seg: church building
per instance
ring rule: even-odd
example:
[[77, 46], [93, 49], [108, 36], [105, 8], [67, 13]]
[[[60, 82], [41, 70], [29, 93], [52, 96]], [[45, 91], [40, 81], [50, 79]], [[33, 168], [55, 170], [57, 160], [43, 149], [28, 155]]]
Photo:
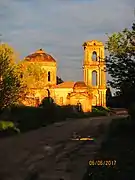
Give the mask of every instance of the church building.
[[[57, 64], [55, 59], [50, 55], [41, 49], [30, 55], [24, 58], [24, 61], [27, 67], [28, 64], [37, 63], [44, 70], [44, 74], [43, 79], [39, 79], [37, 84], [35, 83], [31, 83], [30, 89], [30, 93], [28, 94], [27, 95], [23, 103], [26, 105], [34, 105], [35, 100], [39, 101], [39, 103], [46, 97], [48, 96], [48, 92], [50, 93], [49, 94], [53, 99], [55, 103], [62, 106], [65, 105], [76, 105], [81, 104], [82, 110], [85, 112], [89, 112], [92, 110], [92, 106], [106, 106], [106, 69], [104, 51], [104, 47], [103, 43], [96, 40], [91, 40], [93, 41], [88, 41], [83, 44], [84, 53], [83, 66], [83, 81], [79, 81], [75, 82], [71, 81], [67, 81], [57, 85], [56, 83], [57, 71]], [[42, 86], [38, 87], [39, 81], [41, 81]]]

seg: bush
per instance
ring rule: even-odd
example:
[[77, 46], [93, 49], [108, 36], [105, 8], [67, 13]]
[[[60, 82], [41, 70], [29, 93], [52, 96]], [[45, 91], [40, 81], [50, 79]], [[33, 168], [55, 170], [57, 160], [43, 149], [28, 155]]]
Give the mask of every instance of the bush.
[[61, 113], [62, 113], [64, 118], [75, 118], [78, 116], [76, 115], [80, 113], [76, 113], [74, 109], [75, 107], [76, 106], [68, 105], [64, 105], [66, 106], [62, 106], [61, 109]]
[[96, 106], [95, 106], [92, 108], [100, 111], [109, 112], [110, 112], [111, 109], [108, 107]]
[[73, 106], [70, 105], [66, 106], [60, 107], [60, 112], [62, 116], [63, 113], [64, 118], [83, 118], [92, 117], [101, 116], [105, 116], [107, 114], [106, 111], [102, 111], [98, 109], [95, 108], [94, 107], [92, 112], [87, 112], [87, 113], [75, 111], [74, 109], [76, 109], [76, 106]]
[[54, 108], [56, 106], [53, 99], [50, 97], [45, 97], [42, 101], [40, 105], [38, 106], [40, 107], [47, 108], [51, 109], [49, 108]]
[[17, 129], [14, 123], [10, 121], [0, 121], [0, 131], [3, 131], [8, 129], [12, 129], [16, 131], [19, 131], [19, 129]]
[[16, 127], [14, 123], [10, 121], [0, 121], [0, 137], [5, 137], [11, 135], [13, 135], [17, 133], [20, 133], [20, 130]]
[[40, 108], [30, 107], [21, 107], [17, 109], [16, 108], [15, 116], [17, 116], [17, 121], [19, 129], [24, 132], [27, 131], [34, 129], [36, 129], [43, 126], [43, 125], [48, 123], [49, 120], [47, 116], [46, 115], [46, 111], [45, 113], [44, 109]]
[[108, 113], [101, 111], [97, 111], [99, 112], [91, 112], [90, 117], [102, 116], [106, 116], [107, 114]]
[[64, 110], [65, 109], [59, 106], [54, 105], [56, 104], [51, 104], [47, 106], [46, 104], [46, 107], [44, 102], [44, 106], [36, 107], [27, 107], [29, 106], [21, 107], [14, 107], [12, 110], [12, 114], [13, 118], [11, 119], [17, 119], [14, 121], [18, 123], [18, 126], [21, 132], [25, 132], [30, 130], [39, 128], [43, 126], [45, 126], [51, 123], [58, 121], [65, 120], [66, 116]]
[[93, 116], [95, 114], [103, 116], [101, 115], [107, 115], [107, 112], [110, 110], [103, 108], [105, 107], [97, 106], [95, 107], [93, 107], [92, 110]]
[[26, 131], [37, 129], [41, 127], [45, 126], [54, 122], [63, 121], [67, 119], [68, 118], [75, 118], [73, 119], [79, 118], [83, 118], [101, 116], [105, 116], [107, 112], [103, 111], [102, 111], [96, 108], [93, 109], [93, 112], [84, 113], [82, 112], [77, 112], [76, 107], [77, 106], [66, 105], [68, 106], [59, 106], [54, 103], [52, 102], [54, 101], [47, 101], [50, 100], [46, 98], [42, 103], [42, 106], [38, 107], [19, 106], [15, 106], [11, 108], [11, 110], [10, 119], [13, 121], [7, 121], [4, 123], [1, 122], [1, 125], [0, 125], [2, 129], [9, 129], [6, 127], [11, 127], [9, 128], [16, 130], [14, 131], [18, 131], [15, 126], [14, 124], [18, 124], [17, 127], [18, 128], [19, 128], [21, 132], [28, 132]]

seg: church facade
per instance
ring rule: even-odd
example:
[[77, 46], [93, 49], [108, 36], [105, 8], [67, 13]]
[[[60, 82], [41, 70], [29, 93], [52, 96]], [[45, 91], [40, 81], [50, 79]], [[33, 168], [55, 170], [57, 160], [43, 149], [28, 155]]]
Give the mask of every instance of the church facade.
[[[106, 106], [106, 75], [105, 68], [106, 70], [104, 51], [104, 46], [102, 42], [94, 40], [90, 41], [88, 41], [83, 44], [84, 51], [83, 70], [83, 81], [79, 81], [75, 82], [71, 81], [67, 81], [57, 85], [56, 84], [57, 68], [57, 64], [55, 59], [50, 55], [45, 52], [41, 49], [32, 54], [28, 56], [24, 59], [26, 69], [28, 64], [37, 63], [44, 71], [44, 75], [42, 80], [40, 79], [35, 83], [31, 83], [30, 89], [30, 93], [28, 94], [27, 95], [23, 103], [26, 105], [36, 105], [33, 103], [38, 101], [40, 103], [44, 98], [48, 96], [49, 91], [49, 95], [53, 98], [55, 103], [61, 106], [68, 105], [76, 105], [80, 104], [84, 112], [89, 112], [92, 110], [92, 106]], [[38, 84], [43, 84], [39, 87], [38, 88]], [[42, 81], [41, 83], [38, 81]]]

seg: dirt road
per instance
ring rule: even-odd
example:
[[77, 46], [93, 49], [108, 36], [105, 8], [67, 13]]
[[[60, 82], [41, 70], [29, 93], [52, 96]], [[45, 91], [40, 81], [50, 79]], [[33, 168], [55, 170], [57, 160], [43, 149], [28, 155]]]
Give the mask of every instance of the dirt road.
[[[107, 127], [110, 122], [112, 118], [117, 118], [116, 116], [114, 117], [98, 117], [94, 118], [80, 119], [70, 120], [65, 122], [57, 123], [41, 129], [18, 136], [0, 140], [0, 179], [3, 180], [56, 180], [62, 178], [65, 180], [81, 180], [82, 178], [88, 163], [88, 160], [93, 158], [94, 155], [100, 146], [105, 134]], [[71, 139], [73, 132], [78, 132], [78, 134], [84, 137], [91, 136], [95, 138], [95, 142], [87, 141], [72, 141]], [[99, 127], [100, 123], [103, 125]]]

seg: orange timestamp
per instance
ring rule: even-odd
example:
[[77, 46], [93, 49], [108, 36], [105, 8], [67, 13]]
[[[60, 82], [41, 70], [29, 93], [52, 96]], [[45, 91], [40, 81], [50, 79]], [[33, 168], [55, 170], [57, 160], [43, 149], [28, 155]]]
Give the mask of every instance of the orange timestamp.
[[89, 160], [88, 164], [90, 165], [88, 166], [115, 166], [116, 164], [116, 160]]

